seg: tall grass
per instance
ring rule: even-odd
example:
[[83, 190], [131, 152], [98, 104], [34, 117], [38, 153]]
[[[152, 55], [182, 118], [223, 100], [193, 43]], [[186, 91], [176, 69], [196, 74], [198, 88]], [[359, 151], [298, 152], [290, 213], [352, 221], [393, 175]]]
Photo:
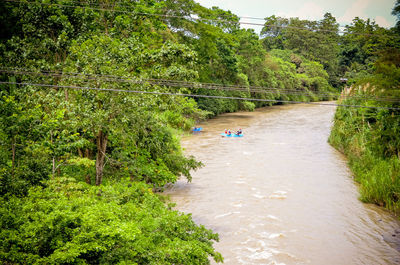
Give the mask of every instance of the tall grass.
[[377, 140], [372, 138], [380, 133], [379, 128], [369, 125], [356, 110], [347, 110], [339, 108], [335, 116], [334, 124], [329, 139], [329, 143], [347, 156], [350, 168], [354, 174], [354, 178], [360, 185], [360, 198], [362, 202], [373, 203], [384, 207], [396, 214], [400, 214], [400, 158], [394, 155], [388, 156], [376, 151], [378, 149], [376, 145], [384, 145], [388, 143], [381, 139]]

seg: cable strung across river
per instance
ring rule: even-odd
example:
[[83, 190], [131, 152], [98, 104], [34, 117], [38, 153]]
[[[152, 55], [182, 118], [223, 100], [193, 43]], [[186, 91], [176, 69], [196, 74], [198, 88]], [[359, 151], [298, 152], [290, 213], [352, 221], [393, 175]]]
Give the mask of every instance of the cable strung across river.
[[279, 103], [304, 104], [315, 105], [341, 107], [361, 108], [374, 109], [400, 110], [400, 108], [392, 107], [374, 106], [352, 105], [347, 104], [327, 103], [316, 102], [296, 101], [287, 100], [271, 99], [261, 99], [253, 98], [233, 97], [221, 96], [203, 95], [193, 94], [173, 93], [165, 92], [147, 91], [135, 90], [113, 89], [109, 89], [93, 87], [70, 86], [66, 85], [55, 85], [32, 83], [26, 83], [14, 82], [0, 81], [0, 84], [7, 84], [29, 86], [47, 87], [86, 90], [92, 90], [108, 92], [132, 93], [141, 94], [164, 95], [175, 96], [182, 96], [204, 98], [226, 99], [237, 100], [255, 101], [264, 102], [275, 102]]

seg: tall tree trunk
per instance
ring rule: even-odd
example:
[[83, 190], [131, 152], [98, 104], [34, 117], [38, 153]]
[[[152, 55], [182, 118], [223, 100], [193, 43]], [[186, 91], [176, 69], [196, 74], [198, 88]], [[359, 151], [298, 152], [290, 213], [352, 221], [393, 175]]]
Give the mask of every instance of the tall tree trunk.
[[85, 157], [90, 159], [91, 157], [90, 151], [87, 147], [85, 150]]
[[101, 185], [102, 181], [104, 164], [105, 157], [107, 144], [107, 135], [101, 130], [99, 130], [96, 140], [97, 144], [97, 148], [96, 165], [96, 185]]
[[15, 169], [15, 165], [16, 149], [16, 137], [14, 136], [12, 140], [12, 178], [14, 178]]
[[[89, 159], [90, 159], [90, 155], [89, 150], [88, 148], [85, 149], [84, 154], [80, 148], [78, 148], [79, 156], [81, 157], [85, 157]], [[85, 178], [85, 180], [87, 184], [91, 184], [91, 175], [92, 174], [88, 173]]]
[[53, 155], [52, 162], [52, 179], [54, 179], [56, 169], [55, 162], [55, 158]]
[[83, 156], [84, 158], [83, 153], [79, 147], [77, 149], [79, 157], [83, 158]]
[[87, 174], [85, 178], [85, 180], [87, 184], [91, 184], [91, 179], [90, 174]]
[[[52, 164], [52, 179], [54, 179], [56, 167], [55, 160], [54, 152], [53, 151]], [[50, 131], [51, 145], [53, 145], [53, 133], [54, 132]]]

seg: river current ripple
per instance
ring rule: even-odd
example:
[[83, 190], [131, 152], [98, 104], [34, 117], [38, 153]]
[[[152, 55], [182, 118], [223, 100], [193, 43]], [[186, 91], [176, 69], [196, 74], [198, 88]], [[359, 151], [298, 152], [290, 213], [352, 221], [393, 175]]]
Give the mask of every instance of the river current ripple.
[[[327, 143], [335, 108], [327, 106], [299, 104], [262, 108], [253, 112], [242, 112], [222, 115], [201, 124], [204, 131], [184, 138], [182, 142], [186, 154], [193, 155], [206, 166], [192, 173], [193, 179], [191, 183], [181, 180], [176, 184], [168, 188], [166, 192], [177, 205], [176, 209], [191, 214], [196, 222], [212, 229], [220, 235], [220, 242], [215, 244], [216, 249], [224, 256], [226, 264], [400, 264], [400, 222], [392, 215], [377, 206], [364, 204], [358, 200], [358, 189], [346, 164], [346, 158]], [[243, 128], [244, 138], [226, 138], [219, 135], [224, 129], [238, 129]]]

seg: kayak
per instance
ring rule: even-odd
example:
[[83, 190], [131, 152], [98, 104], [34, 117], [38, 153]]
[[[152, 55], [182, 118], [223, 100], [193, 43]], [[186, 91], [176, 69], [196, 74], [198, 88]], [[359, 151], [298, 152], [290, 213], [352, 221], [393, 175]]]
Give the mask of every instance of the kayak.
[[221, 133], [222, 136], [227, 137], [243, 137], [243, 134], [238, 135], [233, 133], [229, 135], [224, 133]]
[[199, 128], [194, 128], [191, 130], [195, 132], [202, 131], [202, 127], [197, 127]]

